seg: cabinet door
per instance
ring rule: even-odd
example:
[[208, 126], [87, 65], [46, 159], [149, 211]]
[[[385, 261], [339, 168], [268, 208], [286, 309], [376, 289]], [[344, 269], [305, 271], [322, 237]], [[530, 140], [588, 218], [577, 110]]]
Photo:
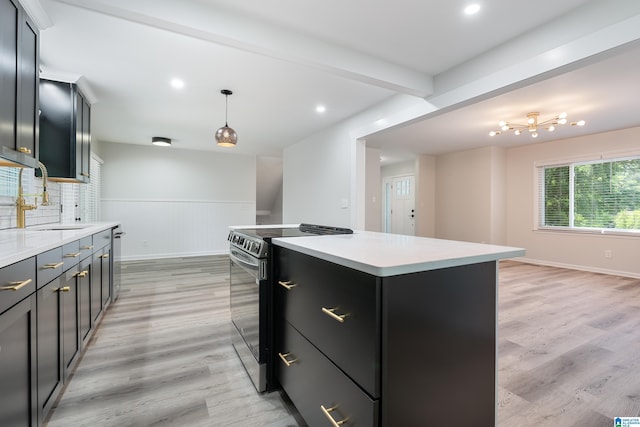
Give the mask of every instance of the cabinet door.
[[100, 251], [93, 254], [93, 259], [91, 273], [91, 325], [94, 326], [102, 312], [102, 252]]
[[82, 130], [81, 151], [81, 162], [79, 170], [79, 179], [84, 182], [90, 182], [90, 161], [91, 157], [90, 140], [91, 131], [90, 126], [91, 110], [90, 105], [85, 98], [82, 98]]
[[38, 30], [34, 23], [23, 12], [21, 21], [20, 56], [19, 75], [18, 79], [19, 91], [18, 150], [30, 154], [34, 159], [38, 159], [38, 116], [39, 104], [38, 100], [39, 90], [39, 55]]
[[32, 295], [11, 308], [0, 315], [0, 385], [0, 419], [3, 426], [22, 427], [33, 427], [37, 426], [36, 391], [36, 347], [35, 334], [36, 330], [35, 295]]
[[16, 126], [18, 90], [17, 82], [18, 70], [18, 31], [19, 7], [16, 0], [0, 0], [0, 94], [0, 124], [0, 149], [8, 154], [16, 149], [17, 143], [17, 131]]
[[80, 348], [79, 333], [79, 297], [78, 286], [80, 271], [76, 268], [72, 268], [64, 274], [64, 282], [61, 288], [60, 297], [61, 301], [63, 353], [63, 361], [64, 379], [68, 378], [79, 353]]
[[378, 400], [373, 400], [294, 328], [288, 322], [284, 322], [282, 334], [282, 340], [278, 346], [277, 372], [280, 383], [309, 426], [331, 426], [330, 417], [335, 424], [345, 420], [345, 426], [376, 427], [379, 423]]
[[111, 249], [110, 245], [104, 248], [101, 257], [101, 284], [102, 306], [105, 307], [109, 301], [111, 294], [110, 296], [111, 270], [110, 266], [111, 264]]
[[83, 260], [80, 264], [80, 271], [78, 277], [79, 309], [79, 324], [81, 341], [83, 342], [87, 340], [92, 326], [91, 303], [92, 279], [92, 258], [90, 257]]
[[61, 332], [61, 280], [59, 276], [37, 292], [37, 317], [38, 379], [38, 403], [39, 419], [43, 419], [49, 411], [62, 387], [63, 381], [62, 347]]
[[374, 276], [300, 253], [283, 248], [278, 248], [279, 271], [275, 279], [285, 285], [276, 284], [276, 297], [282, 309], [278, 309], [289, 323], [298, 330], [339, 367], [373, 397], [380, 397], [380, 362], [381, 354], [380, 331], [381, 326], [379, 317], [381, 301], [380, 279]]

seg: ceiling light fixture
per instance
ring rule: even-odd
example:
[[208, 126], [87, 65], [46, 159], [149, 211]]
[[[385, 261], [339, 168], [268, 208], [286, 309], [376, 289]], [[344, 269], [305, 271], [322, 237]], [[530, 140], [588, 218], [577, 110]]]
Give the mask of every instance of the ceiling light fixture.
[[322, 113], [326, 112], [326, 107], [323, 105], [318, 105], [316, 108], [316, 112], [318, 113]]
[[471, 4], [466, 7], [465, 6], [464, 13], [467, 15], [472, 15], [477, 13], [480, 9], [480, 5], [478, 4]]
[[152, 144], [158, 146], [166, 147], [171, 146], [172, 142], [170, 138], [160, 137], [152, 137]]
[[183, 80], [177, 78], [173, 78], [170, 83], [173, 88], [176, 89], [180, 89], [184, 88], [184, 84], [185, 85]]
[[228, 96], [233, 94], [232, 90], [224, 89], [221, 90], [221, 94], [225, 95], [225, 125], [217, 130], [215, 136], [216, 141], [218, 146], [227, 147], [234, 147], [237, 143], [237, 135], [236, 131], [228, 126]]
[[[539, 121], [540, 112], [531, 112], [526, 115], [528, 123], [524, 124], [502, 121], [498, 122], [499, 129], [490, 132], [489, 136], [495, 136], [507, 131], [514, 131], [514, 135], [519, 135], [525, 130], [529, 132], [532, 138], [538, 138], [538, 127], [543, 128], [552, 133], [555, 130], [557, 125], [563, 125], [567, 123], [567, 113], [562, 113], [547, 120]], [[583, 120], [574, 122], [570, 122], [571, 126], [584, 126], [586, 122]]]

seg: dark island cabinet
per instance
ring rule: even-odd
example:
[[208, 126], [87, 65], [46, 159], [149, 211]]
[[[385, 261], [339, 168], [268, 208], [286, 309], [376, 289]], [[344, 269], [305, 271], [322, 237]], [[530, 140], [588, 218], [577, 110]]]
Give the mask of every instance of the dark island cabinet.
[[470, 427], [495, 425], [496, 369], [496, 284], [497, 262], [493, 261], [383, 277], [379, 277], [275, 245], [276, 267], [275, 302], [277, 315], [275, 321], [277, 376], [282, 387], [310, 426], [348, 425], [369, 426], [435, 426], [452, 425]]
[[89, 168], [90, 160], [90, 117], [91, 111], [89, 103], [79, 90], [76, 84], [45, 79], [40, 79], [40, 129], [39, 133], [40, 153], [40, 159], [48, 168], [49, 178], [53, 181], [87, 183], [90, 178]]
[[37, 167], [38, 155], [38, 138], [39, 122], [38, 118], [39, 102], [39, 31], [17, 0], [0, 0], [0, 56], [2, 63], [0, 68], [0, 122], [0, 166], [15, 166], [19, 165], [33, 168]]

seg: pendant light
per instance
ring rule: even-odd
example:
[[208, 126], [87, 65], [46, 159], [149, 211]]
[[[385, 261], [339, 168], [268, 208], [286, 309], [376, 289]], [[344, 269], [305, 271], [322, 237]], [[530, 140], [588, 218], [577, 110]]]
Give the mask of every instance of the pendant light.
[[233, 94], [232, 90], [224, 89], [221, 90], [221, 94], [225, 95], [225, 125], [217, 130], [215, 136], [216, 141], [218, 146], [227, 147], [234, 147], [237, 142], [237, 135], [236, 131], [228, 126], [227, 118], [228, 110], [228, 96]]

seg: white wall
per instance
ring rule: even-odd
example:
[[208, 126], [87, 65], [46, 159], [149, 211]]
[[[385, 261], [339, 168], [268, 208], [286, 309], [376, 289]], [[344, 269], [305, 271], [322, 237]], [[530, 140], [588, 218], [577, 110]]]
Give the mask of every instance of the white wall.
[[[552, 160], [569, 159], [589, 155], [598, 156], [602, 153], [626, 152], [640, 149], [640, 127], [624, 130], [512, 148], [507, 151], [507, 240], [509, 245], [527, 248], [526, 258], [538, 262], [546, 264], [572, 267], [589, 270], [640, 277], [640, 238], [595, 234], [583, 234], [541, 231], [534, 231], [534, 217], [535, 213], [534, 198], [537, 185], [534, 163]], [[613, 258], [605, 258], [604, 253], [606, 249], [612, 252]]]
[[365, 196], [364, 200], [365, 218], [365, 230], [370, 231], [382, 231], [382, 205], [383, 195], [381, 189], [381, 178], [380, 155], [380, 150], [375, 148], [367, 147], [366, 150], [365, 181]]
[[435, 211], [436, 171], [436, 159], [432, 156], [421, 155], [416, 158], [415, 164], [416, 178], [416, 198], [415, 202], [416, 210], [416, 222], [415, 233], [417, 236], [430, 237], [435, 237]]
[[311, 223], [347, 227], [354, 227], [352, 220], [353, 199], [351, 185], [355, 167], [355, 141], [344, 127], [338, 127], [313, 136], [285, 149], [283, 153], [283, 223]]
[[141, 259], [228, 253], [227, 233], [229, 225], [255, 224], [255, 200], [256, 196], [255, 157], [214, 152], [180, 150], [169, 148], [102, 142], [100, 146], [100, 154], [104, 162], [102, 170], [102, 220], [120, 221], [126, 234], [123, 244], [123, 259]]

